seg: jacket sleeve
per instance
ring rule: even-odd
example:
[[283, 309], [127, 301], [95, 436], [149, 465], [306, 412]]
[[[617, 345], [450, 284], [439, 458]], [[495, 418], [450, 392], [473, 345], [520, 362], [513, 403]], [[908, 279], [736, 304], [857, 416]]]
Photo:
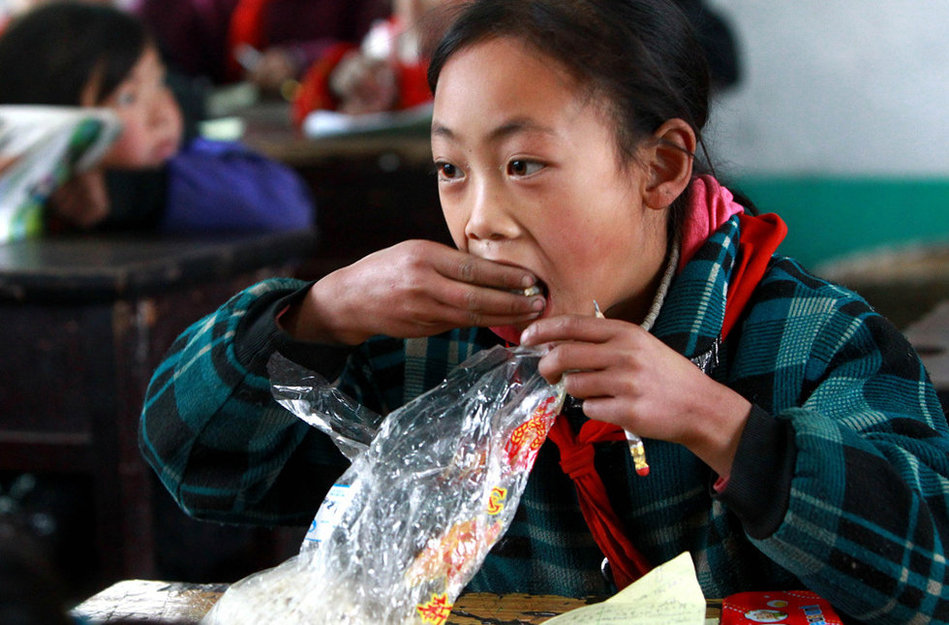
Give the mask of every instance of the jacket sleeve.
[[[744, 349], [756, 354], [757, 365], [742, 364], [745, 383], [741, 392], [755, 401], [752, 430], [765, 431], [771, 452], [780, 458], [776, 475], [787, 474], [786, 487], [774, 487], [785, 479], [774, 480], [769, 495], [761, 488], [744, 492], [744, 504], [750, 511], [749, 492], [757, 492], [764, 501], [759, 510], [772, 506], [770, 513], [743, 516], [737, 490], [748, 484], [746, 471], [721, 496], [742, 518], [750, 538], [769, 557], [799, 578], [808, 588], [828, 598], [839, 611], [863, 623], [949, 622], [949, 579], [945, 546], [949, 540], [949, 426], [923, 365], [903, 335], [849, 291], [818, 280], [792, 267], [786, 276], [771, 281], [743, 327]], [[747, 457], [756, 446], [743, 438], [736, 465], [754, 466]], [[774, 345], [765, 369], [761, 357], [763, 344]]]
[[270, 279], [238, 293], [216, 311], [192, 325], [178, 337], [155, 372], [148, 388], [140, 422], [140, 447], [144, 457], [182, 508], [193, 517], [220, 521], [268, 524], [309, 524], [327, 490], [348, 464], [328, 438], [293, 416], [273, 400], [265, 370], [268, 359], [277, 350], [292, 358], [306, 352], [306, 366], [320, 365], [320, 372], [332, 380], [342, 368], [349, 350], [296, 343], [278, 329], [274, 316], [290, 302], [306, 293], [306, 283], [290, 279]]
[[275, 231], [311, 228], [316, 220], [315, 203], [308, 188], [300, 176], [289, 167], [257, 153], [238, 142], [208, 140], [198, 137], [168, 162], [168, 187], [165, 211], [159, 227], [166, 232], [207, 232], [229, 230]]

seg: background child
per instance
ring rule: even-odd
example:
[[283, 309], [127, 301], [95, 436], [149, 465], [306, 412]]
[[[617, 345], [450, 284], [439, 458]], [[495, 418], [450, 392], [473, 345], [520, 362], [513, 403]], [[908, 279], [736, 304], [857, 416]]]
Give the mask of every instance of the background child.
[[[278, 278], [246, 290], [183, 334], [153, 377], [143, 411], [141, 448], [171, 492], [192, 515], [216, 520], [307, 523], [346, 463], [325, 437], [281, 411], [270, 396], [265, 363], [275, 351], [317, 371], [370, 408], [384, 413], [422, 394], [469, 354], [505, 340], [550, 347], [539, 363], [545, 378], [564, 381], [570, 400], [539, 454], [513, 524], [466, 590], [574, 595], [607, 594], [683, 551], [690, 551], [706, 597], [723, 597], [743, 590], [808, 588], [856, 621], [883, 625], [920, 620], [949, 621], [945, 543], [949, 534], [949, 426], [922, 365], [906, 340], [856, 294], [811, 275], [792, 259], [773, 255], [786, 230], [777, 216], [757, 216], [696, 162], [710, 91], [707, 63], [684, 15], [667, 0], [477, 0], [465, 6], [432, 56], [429, 77], [434, 93], [432, 148], [443, 212], [457, 249], [425, 241], [408, 241], [368, 256], [311, 284]], [[627, 447], [626, 431], [644, 436], [650, 474], [639, 478]], [[531, 285], [541, 286], [541, 296], [510, 292]], [[606, 318], [593, 315], [596, 301]]]
[[[303, 71], [330, 48], [342, 42], [356, 43], [365, 35], [373, 21], [388, 14], [386, 0], [141, 0], [135, 9], [158, 39], [162, 50], [171, 67], [190, 76], [204, 76], [216, 85], [247, 78], [267, 91], [276, 92], [285, 81], [299, 79]], [[254, 68], [243, 68], [236, 60], [241, 46], [252, 46], [261, 56]]]
[[[376, 21], [359, 46], [349, 42], [342, 42], [326, 50], [307, 70], [294, 100], [294, 118], [299, 125], [309, 112], [319, 109], [334, 110], [350, 114], [374, 113], [406, 109], [429, 101], [431, 97], [425, 77], [430, 49], [448, 26], [456, 0], [392, 0], [392, 15], [388, 19]], [[703, 47], [712, 62], [710, 68], [713, 87], [722, 88], [734, 84], [739, 78], [738, 55], [734, 38], [727, 24], [699, 0], [676, 0], [697, 30]]]
[[292, 170], [255, 153], [238, 143], [208, 141], [187, 131], [181, 108], [165, 81], [165, 70], [153, 41], [137, 18], [107, 5], [67, 2], [43, 4], [17, 17], [0, 38], [0, 104], [37, 104], [111, 108], [120, 119], [124, 129], [97, 169], [70, 182], [53, 197], [54, 219], [72, 226], [112, 229], [158, 229], [164, 231], [199, 231], [241, 229], [269, 230], [311, 227], [315, 211], [307, 188]]
[[343, 113], [355, 115], [408, 109], [432, 100], [426, 78], [429, 48], [447, 25], [448, 13], [444, 10], [456, 4], [458, 0], [392, 0], [392, 13], [387, 19], [376, 21], [359, 45], [341, 43], [329, 49], [307, 69], [293, 100], [293, 118], [300, 125], [308, 113], [317, 110], [336, 110]]

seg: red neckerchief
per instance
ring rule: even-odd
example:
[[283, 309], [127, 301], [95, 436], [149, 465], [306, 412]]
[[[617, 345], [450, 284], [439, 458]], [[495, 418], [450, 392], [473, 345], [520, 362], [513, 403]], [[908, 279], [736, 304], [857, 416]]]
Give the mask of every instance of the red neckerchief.
[[601, 421], [589, 420], [583, 423], [579, 433], [575, 435], [567, 418], [560, 414], [548, 434], [548, 439], [555, 443], [560, 453], [560, 464], [562, 469], [574, 482], [582, 515], [597, 545], [610, 564], [614, 581], [620, 590], [647, 572], [651, 567], [626, 536], [621, 522], [610, 504], [605, 486], [594, 465], [595, 443], [610, 441], [626, 441], [625, 431], [615, 425]]
[[[568, 420], [561, 414], [547, 436], [559, 448], [561, 469], [575, 482], [580, 509], [597, 545], [609, 562], [615, 584], [621, 589], [645, 574], [651, 567], [626, 536], [621, 522], [610, 503], [605, 486], [594, 465], [594, 442], [626, 441], [625, 432], [617, 426], [601, 421], [587, 420], [575, 435]], [[741, 214], [737, 264], [733, 269], [726, 300], [725, 316], [721, 336], [723, 340], [740, 316], [743, 308], [766, 271], [772, 255], [786, 234], [788, 228], [777, 215], [769, 214], [758, 216]]]
[[233, 80], [240, 80], [243, 70], [236, 58], [235, 53], [240, 44], [247, 44], [260, 51], [266, 49], [268, 43], [264, 27], [264, 13], [271, 0], [240, 0], [237, 4], [231, 15], [228, 32], [227, 67], [228, 76]]

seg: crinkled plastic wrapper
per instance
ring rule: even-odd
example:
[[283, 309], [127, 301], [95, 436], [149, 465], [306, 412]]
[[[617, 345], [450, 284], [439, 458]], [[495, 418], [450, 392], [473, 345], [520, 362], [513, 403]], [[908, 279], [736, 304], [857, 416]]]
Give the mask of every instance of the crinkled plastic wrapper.
[[210, 625], [325, 623], [354, 624], [442, 624], [448, 619], [452, 604], [511, 522], [537, 454], [563, 403], [563, 387], [549, 385], [536, 371], [541, 352], [530, 349], [497, 347], [477, 353], [453, 371], [442, 384], [382, 419], [286, 361], [270, 363], [274, 396], [293, 413], [329, 434], [353, 462], [323, 501], [298, 555], [275, 568], [252, 575], [232, 585], [203, 622]]

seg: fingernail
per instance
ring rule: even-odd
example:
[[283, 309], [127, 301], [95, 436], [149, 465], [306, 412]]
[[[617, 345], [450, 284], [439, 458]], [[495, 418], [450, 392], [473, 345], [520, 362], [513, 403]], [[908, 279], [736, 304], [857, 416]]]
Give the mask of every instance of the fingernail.
[[545, 299], [541, 297], [537, 297], [532, 300], [531, 305], [531, 310], [536, 312], [540, 312], [544, 310], [546, 303]]
[[522, 279], [521, 284], [525, 288], [535, 285], [535, 277], [530, 274], [525, 274]]

